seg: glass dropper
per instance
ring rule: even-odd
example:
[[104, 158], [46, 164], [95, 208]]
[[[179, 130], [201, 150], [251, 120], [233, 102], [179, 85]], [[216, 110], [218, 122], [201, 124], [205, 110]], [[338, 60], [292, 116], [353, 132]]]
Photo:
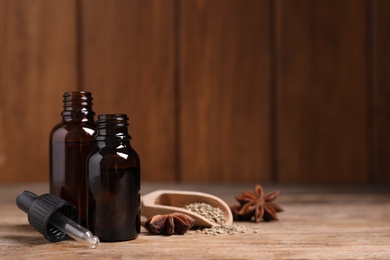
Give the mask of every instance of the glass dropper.
[[49, 223], [60, 230], [65, 233], [69, 236], [77, 241], [88, 245], [92, 248], [96, 248], [100, 243], [99, 239], [98, 237], [93, 235], [92, 232], [81, 226], [72, 220], [57, 212], [56, 212], [49, 218]]
[[71, 218], [77, 217], [77, 211], [74, 205], [52, 194], [44, 194], [39, 196], [29, 191], [23, 191], [17, 196], [16, 201], [18, 207], [23, 211], [28, 214], [28, 220], [30, 224], [50, 242], [57, 242], [65, 239], [67, 235], [79, 242], [89, 245], [92, 248], [96, 248], [100, 243], [99, 238], [93, 235], [92, 232], [78, 224]]

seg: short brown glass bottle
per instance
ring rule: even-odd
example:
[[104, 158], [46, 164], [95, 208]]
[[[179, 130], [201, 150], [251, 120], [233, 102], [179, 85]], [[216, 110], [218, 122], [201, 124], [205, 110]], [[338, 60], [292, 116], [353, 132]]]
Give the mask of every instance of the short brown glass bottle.
[[108, 114], [106, 115], [99, 115], [97, 123], [97, 130], [95, 138], [96, 142], [96, 146], [87, 159], [88, 193], [88, 222], [87, 227], [102, 241], [110, 242], [136, 239], [140, 232], [140, 159], [136, 152], [130, 145], [130, 137], [127, 127], [127, 116], [123, 114]]
[[86, 226], [87, 197], [86, 170], [86, 158], [93, 149], [95, 145], [94, 136], [96, 125], [94, 119], [95, 114], [92, 109], [92, 98], [91, 93], [82, 91], [80, 92], [67, 92], [63, 94], [64, 109], [62, 113], [62, 121], [53, 128], [50, 134], [50, 193], [74, 204], [78, 210], [78, 221], [80, 225]]

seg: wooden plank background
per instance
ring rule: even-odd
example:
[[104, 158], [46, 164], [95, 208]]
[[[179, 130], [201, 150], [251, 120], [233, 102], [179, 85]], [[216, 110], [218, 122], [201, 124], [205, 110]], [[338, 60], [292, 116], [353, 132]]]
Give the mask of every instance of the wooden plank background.
[[276, 102], [277, 120], [278, 179], [282, 182], [312, 181], [319, 182], [366, 182], [368, 178], [368, 146], [367, 142], [369, 98], [367, 94], [367, 59], [366, 55], [367, 45], [367, 2], [363, 0], [302, 0], [298, 1], [278, 1], [276, 8], [276, 51], [277, 66], [276, 70], [277, 88]]
[[171, 0], [167, 1], [151, 0], [112, 1], [104, 0], [59, 1], [41, 0], [0, 0], [0, 182], [33, 182], [48, 181], [48, 138], [50, 130], [60, 119], [63, 92], [67, 90], [90, 90], [94, 97], [94, 110], [98, 113], [124, 113], [129, 114], [134, 147], [140, 155], [142, 163], [142, 180], [160, 182], [231, 182], [320, 183], [377, 183], [390, 181], [390, 138], [390, 67], [389, 0]]
[[374, 180], [379, 182], [383, 181], [390, 182], [390, 134], [390, 76], [390, 53], [389, 49], [390, 43], [390, 20], [389, 15], [390, 5], [390, 1], [384, 0], [378, 0], [374, 2], [372, 14], [373, 18], [373, 65], [373, 87], [371, 88], [373, 99], [373, 114], [372, 116], [374, 128], [373, 136], [374, 144], [374, 152], [373, 156], [374, 162]]
[[181, 180], [191, 182], [197, 181], [212, 182], [223, 180], [234, 181], [238, 179], [244, 181], [262, 180], [267, 181], [271, 180], [270, 157], [270, 111], [271, 105], [269, 84], [270, 78], [269, 33], [269, 1], [244, 1], [228, 0], [226, 1], [181, 1], [179, 8], [179, 72], [179, 92], [180, 166]]
[[0, 58], [0, 135], [0, 182], [46, 181], [49, 177], [48, 168], [48, 143], [50, 130], [59, 120], [62, 107], [62, 93], [70, 88], [77, 87], [76, 54], [76, 30], [75, 1], [19, 0], [14, 1], [0, 0]]

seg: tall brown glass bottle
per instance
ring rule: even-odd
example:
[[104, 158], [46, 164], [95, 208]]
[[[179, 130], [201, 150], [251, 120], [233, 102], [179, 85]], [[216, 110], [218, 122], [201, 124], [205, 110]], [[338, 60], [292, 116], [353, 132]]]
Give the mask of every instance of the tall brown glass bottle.
[[62, 121], [53, 128], [50, 134], [50, 193], [58, 196], [74, 204], [78, 210], [78, 221], [82, 226], [86, 226], [86, 215], [87, 207], [86, 202], [87, 198], [86, 169], [86, 158], [93, 149], [95, 145], [94, 136], [96, 125], [94, 119], [95, 114], [92, 109], [92, 98], [91, 93], [82, 91], [80, 92], [67, 92], [63, 95], [64, 109], [62, 113]]
[[110, 114], [108, 115], [99, 115], [97, 123], [96, 142], [96, 147], [89, 156], [87, 160], [88, 191], [88, 223], [87, 227], [102, 241], [120, 241], [136, 239], [140, 232], [140, 160], [136, 152], [130, 145], [130, 136], [127, 129], [127, 116], [123, 114]]

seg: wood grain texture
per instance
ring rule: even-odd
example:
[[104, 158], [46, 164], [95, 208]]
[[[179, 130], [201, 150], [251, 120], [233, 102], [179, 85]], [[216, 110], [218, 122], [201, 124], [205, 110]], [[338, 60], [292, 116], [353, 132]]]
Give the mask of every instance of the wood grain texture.
[[269, 1], [240, 1], [236, 0], [216, 1], [192, 0], [194, 1], [179, 1], [179, 60], [180, 144], [180, 168], [181, 180], [185, 182], [228, 182], [269, 181], [271, 177], [270, 166], [270, 98], [269, 85], [270, 81], [269, 30]]
[[278, 0], [276, 4], [276, 93], [278, 172], [279, 182], [341, 182], [359, 183], [368, 181], [368, 107], [366, 57], [367, 41], [367, 0], [320, 0], [316, 1], [304, 0]]
[[142, 180], [157, 181], [171, 181], [175, 179], [175, 126], [174, 111], [175, 107], [174, 82], [174, 16], [173, 1], [160, 1], [156, 0], [140, 1], [107, 1], [83, 0], [81, 5], [82, 39], [82, 87], [93, 92], [95, 109], [98, 114], [115, 113], [126, 113], [130, 119], [129, 131], [133, 137], [132, 144], [140, 156], [141, 164]]
[[373, 45], [374, 64], [372, 68], [374, 81], [373, 90], [374, 117], [373, 121], [375, 125], [374, 132], [375, 152], [374, 150], [375, 164], [375, 181], [380, 182], [390, 182], [390, 97], [390, 53], [389, 49], [390, 43], [390, 17], [388, 12], [390, 9], [390, 1], [384, 0], [374, 1], [374, 15], [373, 17], [374, 21], [373, 36], [374, 34]]
[[41, 0], [0, 0], [0, 171], [0, 182], [48, 181], [48, 137], [50, 129], [59, 121], [64, 91], [82, 89], [92, 91], [94, 98], [94, 110], [98, 113], [125, 113], [129, 115], [134, 147], [141, 156], [142, 181], [222, 182], [347, 183], [390, 182], [390, 69], [389, 0], [166, 0], [115, 0], [71, 0], [63, 1]]
[[[26, 215], [15, 206], [15, 197], [21, 189], [9, 185], [5, 187], [0, 186], [0, 208], [0, 254], [2, 260], [13, 259], [145, 259], [386, 259], [390, 259], [389, 235], [390, 231], [390, 202], [389, 193], [366, 193], [318, 194], [303, 193], [299, 188], [300, 194], [288, 194], [283, 191], [276, 201], [286, 210], [279, 214], [280, 221], [265, 223], [233, 222], [257, 230], [257, 233], [248, 233], [232, 235], [205, 235], [192, 230], [184, 235], [162, 236], [149, 235], [143, 228], [140, 235], [136, 240], [112, 243], [103, 243], [95, 249], [89, 249], [84, 245], [72, 240], [63, 241], [58, 243], [50, 243], [46, 240], [28, 224]], [[232, 199], [236, 192], [232, 193], [231, 186], [215, 185], [210, 185], [208, 190], [193, 186], [197, 189], [213, 194], [217, 189], [226, 195], [220, 199]], [[44, 192], [41, 187], [25, 185], [22, 187], [37, 193]], [[176, 190], [183, 190], [181, 184], [171, 187]], [[146, 185], [145, 188], [154, 190], [157, 186], [151, 187]], [[5, 189], [8, 193], [1, 193]]]
[[61, 120], [60, 113], [62, 109], [62, 95], [64, 91], [76, 86], [76, 82], [75, 5], [75, 1], [27, 0], [0, 0], [0, 93], [0, 171], [0, 182], [37, 181], [49, 180], [48, 142], [50, 129]]

